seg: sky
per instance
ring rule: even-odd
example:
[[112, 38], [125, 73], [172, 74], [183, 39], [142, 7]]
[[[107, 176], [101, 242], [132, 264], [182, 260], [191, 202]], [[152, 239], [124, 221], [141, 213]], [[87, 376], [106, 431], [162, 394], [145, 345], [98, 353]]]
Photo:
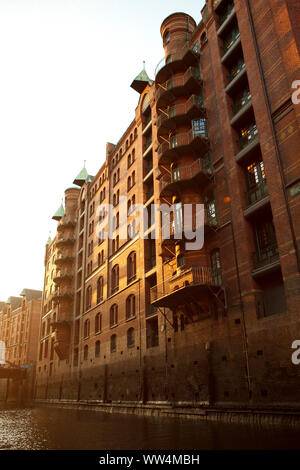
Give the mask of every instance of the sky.
[[204, 0], [152, 0], [148, 2], [135, 0], [0, 0], [0, 161], [2, 178], [0, 186], [1, 208], [0, 253], [0, 300], [5, 300], [10, 296], [19, 295], [23, 288], [42, 289], [43, 283], [45, 245], [50, 232], [54, 237], [57, 223], [50, 219], [60, 205], [65, 189], [70, 186], [86, 160], [87, 171], [95, 175], [105, 159], [106, 142], [117, 142], [134, 117], [139, 95], [129, 87], [131, 82], [142, 69], [144, 59], [148, 75], [153, 78], [156, 65], [163, 56], [160, 26], [165, 17], [177, 11], [183, 11], [191, 15], [199, 24]]

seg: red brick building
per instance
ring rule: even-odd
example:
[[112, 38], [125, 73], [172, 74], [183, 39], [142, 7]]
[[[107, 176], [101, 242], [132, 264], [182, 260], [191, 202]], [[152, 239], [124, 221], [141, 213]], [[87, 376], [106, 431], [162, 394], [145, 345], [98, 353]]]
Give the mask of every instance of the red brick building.
[[5, 302], [0, 302], [0, 341], [5, 342], [5, 362], [19, 366], [28, 365], [36, 362], [37, 356], [37, 352], [39, 341], [39, 329], [41, 309], [41, 303], [42, 291], [27, 289], [23, 289], [20, 297], [11, 297]]
[[[140, 95], [135, 118], [116, 145], [107, 144], [106, 159], [96, 176], [89, 176], [85, 167], [73, 182], [78, 187], [65, 190], [65, 205], [55, 215], [59, 225], [56, 237], [46, 248], [46, 268], [36, 393], [37, 398], [90, 399], [104, 401], [180, 402], [199, 404], [243, 404], [293, 406], [298, 404], [297, 384], [300, 370], [291, 363], [291, 343], [299, 337], [300, 263], [299, 249], [300, 107], [292, 102], [292, 83], [300, 78], [299, 31], [295, 18], [300, 16], [297, 2], [281, 0], [208, 0], [202, 12], [202, 21], [197, 25], [189, 15], [175, 12], [163, 21], [161, 28], [165, 57], [158, 65], [153, 82], [144, 69], [131, 84]], [[187, 239], [179, 238], [175, 228], [184, 221], [188, 203], [195, 210], [197, 204], [204, 204], [204, 247], [187, 250]], [[106, 202], [116, 207], [112, 239], [99, 240], [97, 226], [105, 216]], [[160, 223], [151, 223], [151, 208], [154, 203], [174, 207], [170, 220], [162, 216]], [[143, 204], [148, 225], [146, 233], [134, 210], [137, 204]], [[122, 234], [121, 221], [124, 211], [128, 213], [129, 236]], [[162, 228], [168, 223], [171, 236], [165, 239]], [[126, 208], [122, 207], [122, 195], [127, 197]], [[193, 214], [191, 222], [195, 228], [196, 218]]]

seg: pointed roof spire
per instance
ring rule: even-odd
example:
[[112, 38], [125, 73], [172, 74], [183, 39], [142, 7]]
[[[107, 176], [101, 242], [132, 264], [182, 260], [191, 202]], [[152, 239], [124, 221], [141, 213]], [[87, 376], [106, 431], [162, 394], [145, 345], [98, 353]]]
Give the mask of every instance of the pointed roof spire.
[[46, 245], [50, 245], [52, 241], [51, 236], [51, 231], [49, 231], [49, 234], [48, 239]]
[[87, 177], [88, 177], [88, 173], [85, 166], [86, 162], [86, 160], [84, 160], [84, 166], [80, 172], [76, 177], [73, 182], [73, 184], [74, 184], [81, 187], [84, 183]]
[[64, 217], [64, 212], [63, 201], [62, 199], [61, 205], [57, 211], [55, 213], [52, 218], [53, 220], [57, 220], [58, 221], [62, 218]]
[[143, 61], [143, 68], [142, 70], [136, 77], [133, 81], [131, 85], [131, 89], [132, 88], [136, 91], [141, 94], [147, 85], [150, 84], [150, 86], [153, 82], [149, 77], [145, 69], [145, 61]]

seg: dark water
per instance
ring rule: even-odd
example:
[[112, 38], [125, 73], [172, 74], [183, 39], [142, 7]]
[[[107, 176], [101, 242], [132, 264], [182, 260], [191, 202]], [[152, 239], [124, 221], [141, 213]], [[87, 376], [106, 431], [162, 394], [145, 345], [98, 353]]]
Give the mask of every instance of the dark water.
[[133, 449], [158, 449], [165, 450], [176, 449], [180, 450], [191, 449], [197, 450], [250, 449], [300, 449], [300, 430], [271, 426], [266, 427], [219, 423], [221, 422], [190, 421], [158, 417], [149, 417], [114, 414], [108, 414], [101, 412], [48, 408], [20, 409], [0, 410], [0, 449], [94, 449], [98, 450]]

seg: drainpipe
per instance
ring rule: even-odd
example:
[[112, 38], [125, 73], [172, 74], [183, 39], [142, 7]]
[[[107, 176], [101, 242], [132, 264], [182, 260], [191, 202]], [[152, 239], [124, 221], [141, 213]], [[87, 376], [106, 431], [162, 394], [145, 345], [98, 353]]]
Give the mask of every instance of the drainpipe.
[[257, 61], [259, 69], [260, 76], [262, 84], [265, 101], [267, 108], [268, 116], [271, 127], [273, 140], [275, 147], [275, 152], [280, 173], [281, 180], [284, 196], [286, 209], [289, 221], [289, 225], [291, 230], [292, 238], [293, 243], [297, 260], [298, 271], [300, 274], [300, 256], [293, 222], [290, 209], [285, 183], [283, 167], [280, 152], [279, 146], [271, 110], [270, 102], [267, 89], [262, 65], [261, 58], [256, 35], [253, 18], [249, 1], [250, 0], [246, 0], [246, 2], [248, 13], [251, 30], [254, 43]]

